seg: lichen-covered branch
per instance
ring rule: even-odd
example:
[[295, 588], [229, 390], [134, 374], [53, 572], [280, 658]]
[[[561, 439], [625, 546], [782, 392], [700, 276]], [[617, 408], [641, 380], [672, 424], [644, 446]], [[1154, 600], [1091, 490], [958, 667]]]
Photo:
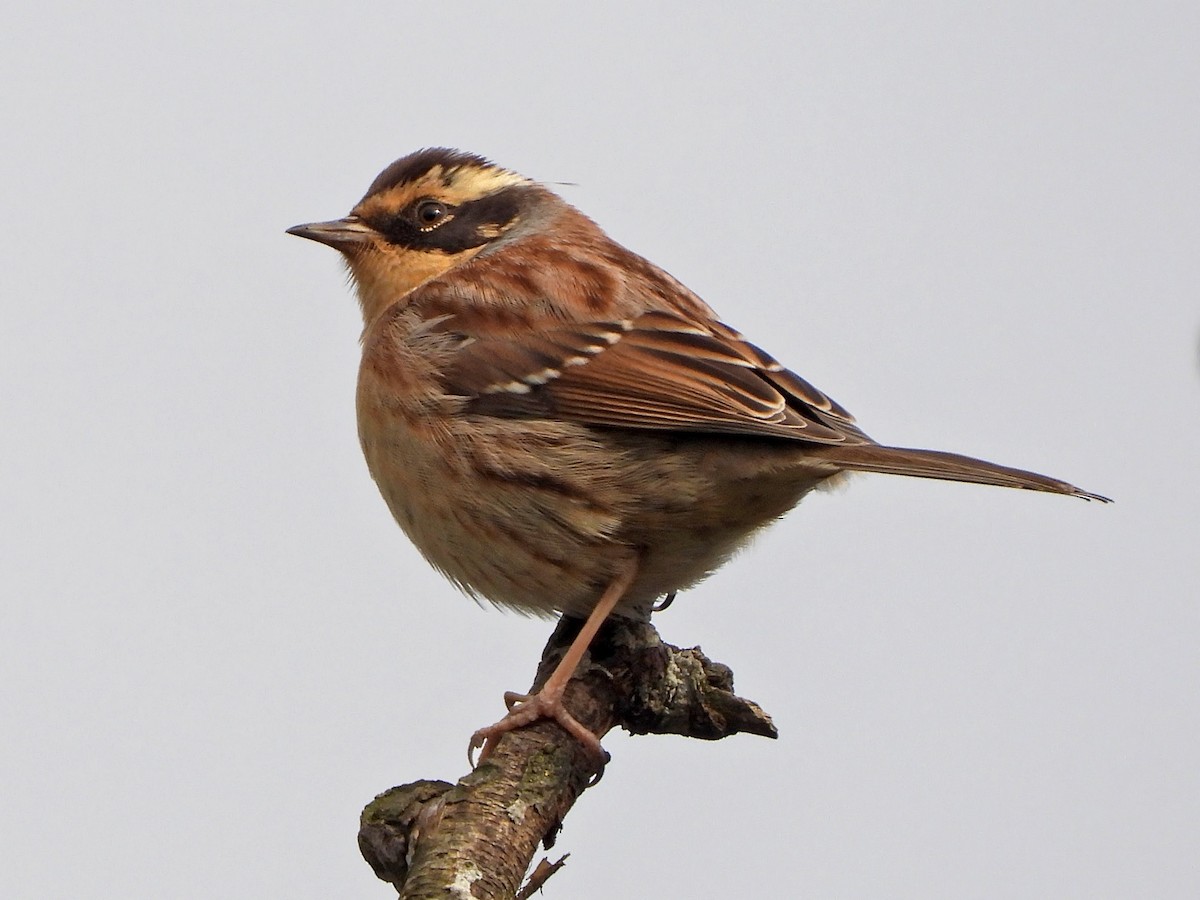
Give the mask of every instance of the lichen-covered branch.
[[[440, 781], [419, 781], [394, 788], [378, 796], [362, 813], [359, 846], [378, 877], [396, 887], [400, 898], [515, 898], [539, 844], [551, 848], [565, 815], [595, 776], [587, 755], [577, 743], [553, 723], [545, 722], [505, 735], [491, 758], [453, 785]], [[674, 734], [712, 740], [743, 732], [776, 737], [772, 721], [757, 705], [734, 695], [731, 670], [706, 658], [698, 648], [682, 650], [663, 643], [652, 624], [614, 619], [603, 627], [566, 692], [565, 703], [577, 720], [601, 736], [617, 725], [635, 733]], [[540, 687], [581, 626], [579, 620], [563, 618], [546, 646], [533, 688]]]

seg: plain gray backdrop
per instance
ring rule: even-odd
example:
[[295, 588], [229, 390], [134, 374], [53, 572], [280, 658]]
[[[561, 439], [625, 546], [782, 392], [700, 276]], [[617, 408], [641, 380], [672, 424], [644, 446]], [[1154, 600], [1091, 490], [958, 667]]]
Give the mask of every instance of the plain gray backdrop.
[[779, 741], [608, 737], [609, 773], [568, 818], [557, 849], [572, 855], [547, 897], [1194, 897], [1199, 895], [1200, 477], [1200, 10], [1195, 3], [609, 4], [90, 4], [15, 5], [0, 36], [2, 259], [0, 538], [0, 895], [6, 898], [387, 897], [354, 845], [358, 811], [375, 793], [404, 780], [463, 775], [468, 734], [502, 713], [501, 692], [526, 687], [552, 624], [475, 606], [430, 571], [390, 519], [361, 462], [352, 411], [361, 322], [335, 252], [283, 234], [288, 225], [343, 215], [390, 160], [428, 144], [468, 148], [559, 188], [614, 236], [693, 286], [727, 321], [851, 409], [884, 442], [955, 450], [1047, 472], [1117, 499], [1114, 507], [998, 489], [862, 475], [838, 494], [815, 496], [658, 620], [664, 636], [732, 665], [739, 689], [775, 715]]

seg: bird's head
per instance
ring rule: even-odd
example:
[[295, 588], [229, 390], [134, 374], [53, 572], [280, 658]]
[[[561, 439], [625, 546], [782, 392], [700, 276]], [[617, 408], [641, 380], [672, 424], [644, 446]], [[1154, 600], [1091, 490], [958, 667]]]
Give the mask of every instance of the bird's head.
[[357, 289], [367, 322], [419, 286], [542, 225], [562, 201], [539, 184], [476, 155], [443, 148], [431, 148], [401, 158], [383, 170], [348, 216], [336, 220], [294, 226], [287, 232], [326, 244], [343, 254]]

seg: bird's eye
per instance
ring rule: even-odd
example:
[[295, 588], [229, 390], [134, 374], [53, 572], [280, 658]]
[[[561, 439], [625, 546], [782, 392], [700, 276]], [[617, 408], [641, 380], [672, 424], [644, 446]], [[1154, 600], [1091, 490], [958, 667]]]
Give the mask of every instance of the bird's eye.
[[416, 205], [414, 212], [417, 224], [423, 230], [430, 230], [442, 224], [450, 218], [449, 206], [439, 201], [433, 200], [423, 200]]

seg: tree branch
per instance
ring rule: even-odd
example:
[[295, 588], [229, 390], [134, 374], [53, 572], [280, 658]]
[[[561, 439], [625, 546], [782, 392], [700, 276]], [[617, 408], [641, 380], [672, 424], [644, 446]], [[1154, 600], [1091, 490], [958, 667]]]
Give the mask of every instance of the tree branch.
[[[360, 850], [379, 878], [393, 884], [402, 900], [425, 898], [515, 898], [539, 844], [552, 847], [564, 816], [592, 780], [591, 764], [583, 749], [554, 723], [544, 722], [506, 734], [490, 759], [452, 785], [441, 781], [418, 781], [385, 791], [363, 810], [359, 835]], [[757, 705], [734, 695], [731, 670], [706, 658], [699, 648], [683, 650], [663, 643], [652, 624], [614, 618], [603, 626], [565, 694], [566, 707], [582, 724], [601, 736], [617, 725], [635, 734], [676, 734], [714, 741], [743, 731], [774, 738], [778, 734], [769, 717]], [[581, 626], [579, 619], [562, 618], [545, 648], [532, 691], [541, 686]], [[523, 893], [528, 896], [563, 863], [543, 863]]]

